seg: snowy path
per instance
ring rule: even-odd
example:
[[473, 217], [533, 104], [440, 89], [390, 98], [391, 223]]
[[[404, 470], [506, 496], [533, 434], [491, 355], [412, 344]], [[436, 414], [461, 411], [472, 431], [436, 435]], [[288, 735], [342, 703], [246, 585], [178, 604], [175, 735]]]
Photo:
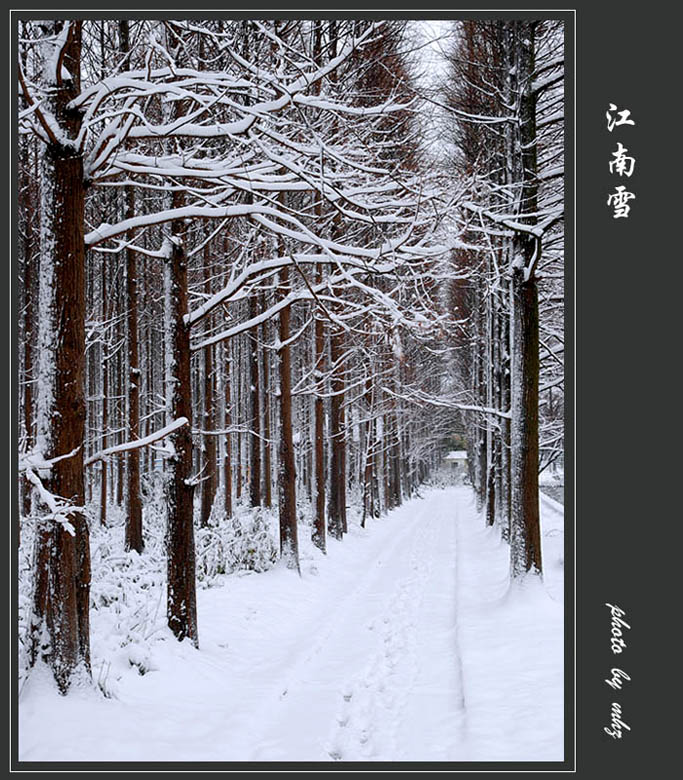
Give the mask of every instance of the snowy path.
[[[425, 757], [436, 758], [432, 748], [448, 752], [448, 745], [430, 746], [430, 736], [444, 734], [443, 724], [435, 731], [432, 721], [434, 717], [453, 718], [462, 699], [457, 674], [449, 673], [451, 667], [456, 668], [454, 636], [455, 618], [455, 528], [452, 497], [445, 493], [434, 495], [430, 501], [412, 503], [410, 516], [393, 537], [374, 544], [363, 564], [356, 586], [341, 598], [309, 649], [304, 650], [287, 679], [287, 683], [259, 733], [254, 759], [284, 758], [293, 754], [304, 758], [346, 760], [415, 758], [415, 745]], [[316, 724], [313, 732], [299, 728], [300, 723]]]
[[[471, 617], [480, 590], [480, 570], [460, 570], [458, 546], [482, 542], [498, 562], [505, 553], [498, 544], [477, 537], [481, 529], [468, 488], [432, 490], [372, 524], [367, 532], [354, 526], [342, 543], [331, 541], [325, 560], [310, 546], [304, 546], [301, 578], [279, 566], [265, 574], [226, 577], [224, 586], [199, 592], [200, 651], [166, 636], [154, 644], [150, 673], [137, 675], [125, 656], [112, 664], [117, 698], [106, 700], [91, 691], [78, 691], [66, 698], [58, 697], [38, 675], [31, 679], [20, 703], [20, 756], [25, 760], [170, 760], [174, 761], [337, 760], [483, 760], [466, 736], [487, 713], [477, 708], [477, 647], [471, 648], [473, 688], [464, 684], [471, 667], [461, 659], [458, 608]], [[531, 712], [534, 729], [548, 716], [542, 705]], [[561, 753], [555, 728], [548, 750]], [[468, 697], [471, 693], [475, 720], [468, 723]]]

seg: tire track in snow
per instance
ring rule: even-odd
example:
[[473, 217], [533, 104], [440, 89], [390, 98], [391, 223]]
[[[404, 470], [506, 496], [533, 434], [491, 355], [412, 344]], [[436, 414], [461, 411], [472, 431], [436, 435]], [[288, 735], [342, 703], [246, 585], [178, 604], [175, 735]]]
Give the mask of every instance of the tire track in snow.
[[430, 517], [418, 520], [418, 532], [413, 536], [407, 576], [400, 580], [379, 615], [367, 626], [371, 630], [378, 630], [381, 638], [370, 659], [360, 673], [352, 676], [342, 688], [339, 711], [327, 742], [327, 752], [333, 760], [395, 760], [398, 753], [397, 735], [417, 671], [416, 646], [417, 642], [416, 629], [418, 616], [425, 593], [425, 584], [429, 574], [431, 559], [427, 552], [434, 549], [436, 534], [434, 519]]
[[[265, 695], [245, 726], [246, 731], [261, 735], [252, 741], [259, 746], [255, 751], [252, 760], [260, 760], [269, 755], [276, 742], [275, 735], [281, 736], [291, 731], [291, 725], [297, 721], [291, 710], [302, 705], [303, 687], [315, 684], [318, 693], [327, 689], [332, 702], [339, 696], [339, 682], [358, 661], [358, 648], [344, 647], [340, 638], [353, 631], [359, 620], [368, 624], [368, 609], [371, 617], [378, 614], [372, 605], [387, 576], [387, 570], [398, 565], [408, 546], [411, 566], [424, 558], [424, 547], [417, 541], [424, 536], [422, 513], [427, 511], [427, 507], [419, 507], [422, 511], [393, 537], [387, 546], [372, 550], [366, 559], [366, 571], [351, 592], [341, 595], [339, 606], [329, 611], [321, 627], [315, 631], [313, 645], [308, 642], [306, 647], [296, 649], [289, 664], [290, 671], [284, 682], [280, 682]], [[309, 747], [316, 755], [307, 757], [320, 760], [331, 759], [322, 737], [316, 746]], [[404, 608], [408, 600], [399, 586], [393, 593], [396, 606]], [[383, 642], [388, 632], [379, 630]], [[324, 667], [330, 664], [335, 674]], [[381, 610], [381, 615], [386, 615], [386, 608]], [[395, 652], [395, 642], [390, 652]], [[329, 715], [332, 720], [333, 708]]]
[[462, 511], [462, 502], [466, 495], [455, 487], [433, 494], [430, 517], [434, 533], [429, 545], [430, 553], [422, 597], [422, 604], [417, 614], [415, 634], [416, 671], [399, 731], [397, 749], [394, 759], [407, 761], [466, 760], [466, 732], [463, 675], [458, 639], [457, 570], [457, 527]]

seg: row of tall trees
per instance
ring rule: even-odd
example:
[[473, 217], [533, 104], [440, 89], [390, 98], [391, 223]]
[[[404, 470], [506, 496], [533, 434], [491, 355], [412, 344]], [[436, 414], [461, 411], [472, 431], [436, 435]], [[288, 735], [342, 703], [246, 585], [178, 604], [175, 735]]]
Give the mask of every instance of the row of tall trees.
[[125, 547], [144, 555], [143, 494], [150, 475], [163, 471], [167, 514], [167, 618], [174, 635], [198, 643], [195, 586], [194, 526], [224, 521], [240, 506], [278, 506], [282, 560], [297, 569], [300, 495], [310, 500], [313, 540], [324, 551], [328, 534], [340, 540], [347, 530], [348, 490], [362, 494], [363, 520], [400, 503], [424, 478], [439, 456], [430, 414], [397, 398], [405, 374], [420, 371], [420, 344], [438, 324], [431, 282], [441, 247], [433, 239], [435, 190], [419, 167], [408, 69], [400, 54], [406, 24], [351, 21], [54, 21], [22, 21], [19, 36], [20, 215], [22, 290], [22, 509], [36, 522], [35, 578], [30, 659], [48, 663], [62, 692], [89, 667], [89, 510], [96, 503], [98, 522], [107, 524], [112, 505], [125, 508]]
[[451, 262], [458, 280], [451, 285], [451, 304], [458, 320], [449, 375], [449, 392], [462, 402], [462, 419], [466, 429], [472, 482], [489, 524], [498, 524], [511, 545], [512, 576], [542, 571], [538, 486], [538, 472], [554, 463], [563, 454], [564, 378], [563, 324], [564, 176], [564, 31], [562, 22], [547, 20], [493, 20], [458, 24], [450, 51], [446, 112], [453, 152], [451, 165], [464, 188], [458, 215], [468, 249], [453, 251]]

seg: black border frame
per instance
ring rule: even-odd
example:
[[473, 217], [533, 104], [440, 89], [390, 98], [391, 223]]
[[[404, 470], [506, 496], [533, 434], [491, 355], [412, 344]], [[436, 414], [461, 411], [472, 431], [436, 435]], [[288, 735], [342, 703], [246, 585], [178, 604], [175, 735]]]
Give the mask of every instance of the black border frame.
[[[565, 760], [561, 762], [208, 762], [32, 762], [18, 761], [17, 701], [16, 696], [17, 662], [17, 639], [13, 637], [10, 685], [12, 730], [11, 734], [10, 771], [161, 771], [168, 772], [195, 771], [318, 772], [322, 771], [463, 772], [512, 772], [575, 771], [576, 745], [576, 650], [575, 511], [575, 456], [574, 413], [576, 401], [575, 390], [575, 361], [567, 360], [565, 367], [565, 742]], [[576, 10], [552, 10], [545, 5], [537, 10], [474, 10], [409, 12], [383, 11], [232, 11], [206, 10], [198, 12], [150, 10], [95, 11], [87, 9], [64, 11], [10, 10], [11, 59], [10, 96], [16, 83], [16, 18], [118, 18], [127, 15], [131, 18], [150, 18], [176, 16], [187, 18], [205, 18], [209, 15], [231, 18], [350, 18], [458, 19], [473, 18], [558, 18], [565, 21], [565, 334], [565, 355], [575, 355], [575, 291], [576, 269], [575, 246], [576, 214], [575, 186], [576, 178], [575, 138], [576, 76]], [[16, 520], [17, 492], [16, 480], [10, 476], [12, 519], [10, 536], [11, 564], [11, 634], [15, 634], [18, 588], [14, 574], [17, 568]], [[13, 103], [11, 109], [12, 177], [11, 181], [12, 235], [11, 248], [16, 245], [15, 228], [17, 223], [16, 166], [17, 134]], [[17, 280], [10, 263], [11, 284], [12, 354], [16, 353], [18, 339]], [[12, 429], [16, 438], [18, 419], [16, 405], [16, 368], [12, 369], [11, 397]], [[12, 474], [16, 473], [16, 447], [11, 442]]]

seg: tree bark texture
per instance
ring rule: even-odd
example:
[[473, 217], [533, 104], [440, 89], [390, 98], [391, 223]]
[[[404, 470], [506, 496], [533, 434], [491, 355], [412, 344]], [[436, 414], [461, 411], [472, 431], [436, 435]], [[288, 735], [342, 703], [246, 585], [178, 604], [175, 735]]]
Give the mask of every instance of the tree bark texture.
[[[541, 238], [519, 230], [513, 240], [512, 307], [512, 329], [513, 373], [511, 397], [511, 568], [513, 577], [528, 571], [542, 574], [540, 521], [538, 487], [539, 447], [539, 319], [538, 294], [535, 270], [540, 259], [542, 247]], [[536, 221], [538, 194], [536, 132], [536, 100], [531, 78], [534, 70], [534, 40], [535, 22], [513, 21], [512, 26], [517, 79], [520, 96], [518, 148], [514, 150], [522, 168], [521, 211], [532, 216], [521, 218], [532, 226]]]
[[[86, 413], [85, 388], [85, 299], [84, 190], [82, 154], [69, 144], [48, 143], [42, 153], [41, 170], [42, 185], [39, 338], [39, 376], [37, 446], [44, 460], [67, 455], [39, 475], [45, 488], [56, 497], [70, 502], [71, 508], [66, 515], [70, 528], [45, 514], [40, 518], [36, 536], [34, 610], [32, 624], [31, 663], [41, 658], [49, 664], [60, 691], [66, 693], [79, 669], [90, 674], [89, 621], [90, 557], [88, 524], [82, 510], [85, 502], [83, 454]], [[66, 108], [80, 88], [81, 22], [71, 22], [64, 53], [64, 65], [71, 77], [60, 75], [53, 87], [49, 106], [63, 135], [73, 139], [80, 126], [80, 117]], [[43, 24], [46, 37], [56, 35], [66, 22], [56, 21]]]
[[[280, 310], [279, 321], [279, 340], [281, 345], [278, 351], [280, 387], [280, 432], [278, 481], [279, 503], [280, 547], [281, 556], [289, 568], [299, 568], [296, 502], [296, 484], [295, 461], [292, 426], [291, 361], [290, 347], [287, 343], [290, 336], [290, 322], [291, 310], [289, 305]], [[285, 267], [280, 273], [280, 287], [285, 295], [289, 290], [289, 271]]]
[[[259, 372], [258, 367], [258, 347], [257, 328], [248, 336], [249, 357], [249, 377], [250, 385], [249, 390], [250, 428], [251, 432], [249, 441], [250, 463], [250, 503], [253, 508], [261, 505], [261, 450]], [[258, 301], [255, 295], [251, 295], [249, 303], [249, 314], [252, 319], [258, 315]]]
[[189, 421], [171, 436], [173, 454], [169, 458], [169, 471], [166, 484], [167, 522], [166, 546], [167, 552], [167, 616], [169, 628], [180, 641], [187, 637], [198, 647], [196, 608], [195, 558], [193, 519], [194, 485], [191, 480], [193, 467], [191, 378], [190, 373], [190, 331], [183, 318], [187, 311], [187, 262], [181, 239], [174, 234], [165, 260], [166, 362], [166, 392], [169, 423], [183, 417]]

